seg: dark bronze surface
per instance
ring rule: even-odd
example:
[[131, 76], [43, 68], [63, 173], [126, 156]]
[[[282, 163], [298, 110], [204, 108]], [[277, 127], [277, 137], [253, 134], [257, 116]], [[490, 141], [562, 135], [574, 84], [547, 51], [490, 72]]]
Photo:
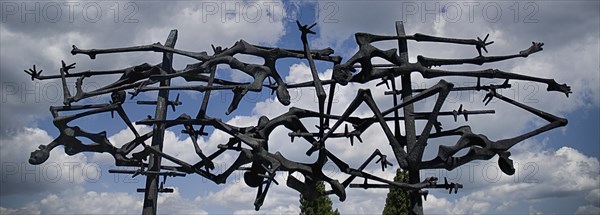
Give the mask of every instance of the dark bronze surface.
[[[411, 191], [412, 213], [422, 214], [421, 195], [427, 195], [427, 188], [441, 188], [456, 192], [464, 186], [457, 183], [438, 183], [438, 178], [430, 177], [422, 180], [419, 175], [420, 169], [454, 169], [473, 160], [488, 160], [498, 154], [500, 170], [509, 175], [516, 173], [508, 150], [514, 145], [530, 137], [567, 124], [567, 120], [500, 95], [497, 90], [511, 87], [509, 80], [531, 81], [546, 84], [548, 91], [557, 91], [568, 95], [571, 87], [553, 80], [506, 72], [496, 69], [486, 69], [474, 71], [451, 71], [431, 68], [435, 66], [466, 64], [478, 65], [531, 55], [542, 50], [543, 43], [532, 42], [532, 46], [516, 54], [503, 56], [483, 56], [481, 50], [485, 50], [494, 42], [487, 42], [489, 34], [483, 39], [458, 39], [432, 36], [421, 34], [405, 35], [402, 23], [396, 22], [397, 35], [391, 36], [355, 33], [359, 51], [342, 64], [342, 58], [334, 55], [333, 49], [311, 50], [308, 44], [308, 34], [316, 34], [310, 29], [315, 26], [298, 24], [304, 50], [294, 50], [254, 45], [241, 40], [229, 48], [213, 47], [213, 55], [203, 52], [191, 52], [174, 48], [177, 33], [174, 29], [164, 45], [158, 43], [140, 46], [106, 49], [81, 49], [73, 46], [72, 55], [85, 54], [94, 60], [98, 54], [145, 51], [164, 53], [163, 63], [151, 65], [147, 63], [118, 70], [71, 72], [76, 63], [68, 65], [64, 61], [58, 75], [42, 76], [35, 67], [25, 71], [33, 80], [62, 79], [65, 105], [49, 107], [60, 135], [50, 143], [31, 153], [29, 162], [36, 165], [45, 162], [53, 148], [62, 144], [66, 154], [73, 155], [82, 152], [105, 152], [112, 155], [117, 166], [139, 167], [138, 170], [111, 170], [110, 173], [145, 175], [147, 179], [144, 204], [144, 214], [155, 214], [157, 193], [173, 191], [163, 187], [167, 176], [171, 177], [197, 174], [222, 185], [235, 170], [244, 171], [244, 181], [248, 186], [256, 188], [255, 210], [259, 210], [272, 183], [280, 184], [274, 179], [277, 172], [300, 173], [305, 177], [303, 182], [288, 174], [286, 185], [308, 197], [334, 194], [343, 202], [346, 198], [346, 188], [386, 188], [393, 186]], [[495, 110], [466, 110], [442, 111], [442, 107], [450, 91], [483, 91], [487, 92], [484, 101], [486, 105], [495, 98], [527, 111], [547, 121], [546, 125], [515, 137], [492, 141], [484, 135], [473, 133], [469, 125], [445, 130], [438, 121], [438, 116], [453, 116], [455, 121], [460, 114], [467, 120], [467, 115], [490, 114]], [[270, 119], [262, 115], [255, 126], [236, 127], [206, 114], [211, 91], [232, 90], [234, 96], [225, 114], [233, 113], [248, 91], [259, 92], [268, 87], [283, 106], [291, 103], [288, 89], [314, 87], [319, 106], [317, 111], [291, 107], [288, 112]], [[359, 168], [354, 168], [326, 148], [326, 141], [331, 138], [348, 138], [353, 146], [355, 138], [362, 142], [361, 134], [373, 124], [378, 124], [386, 135], [399, 167], [409, 171], [409, 183], [399, 183], [370, 174], [362, 170], [377, 157], [383, 170], [393, 164], [377, 148]], [[74, 120], [95, 114], [115, 111], [136, 137], [120, 147], [115, 147], [107, 138], [106, 132], [91, 133], [68, 123]], [[341, 115], [331, 114], [332, 102], [336, 87], [354, 83], [365, 83], [379, 80], [392, 90], [384, 94], [393, 96], [393, 107], [383, 110], [377, 105], [369, 89], [359, 89], [354, 99]], [[449, 43], [473, 46], [479, 55], [466, 59], [441, 59], [419, 56], [416, 63], [408, 62], [407, 41]], [[312, 144], [306, 155], [318, 154], [315, 163], [302, 163], [287, 159], [280, 153], [269, 150], [269, 135], [276, 128], [281, 126], [288, 128], [292, 143], [295, 137], [302, 138]], [[162, 151], [164, 129], [179, 126], [190, 136], [199, 161], [195, 163], [188, 163]], [[159, 91], [157, 101], [136, 101], [140, 105], [156, 105], [156, 116], [136, 121], [136, 124], [153, 126], [153, 131], [142, 135], [136, 130], [122, 105], [127, 100], [126, 91], [133, 97], [144, 91]], [[276, 61], [283, 58], [307, 59], [314, 81], [299, 83], [286, 83], [276, 69]], [[171, 90], [186, 90], [204, 92], [203, 99], [195, 118], [183, 113], [175, 118], [167, 118], [167, 108], [183, 104], [178, 97], [173, 102], [168, 99]], [[416, 72], [428, 79], [455, 76], [477, 78], [477, 86], [459, 87], [442, 79], [435, 85], [426, 89], [412, 89], [410, 75]], [[229, 142], [219, 145], [216, 152], [205, 156], [198, 143], [198, 137], [208, 135], [204, 130], [207, 126], [231, 135]], [[222, 63], [254, 77], [251, 83], [241, 83], [215, 78], [216, 66]], [[461, 136], [455, 145], [440, 145], [438, 154], [434, 159], [423, 161], [422, 156], [429, 139], [447, 136]], [[95, 90], [84, 93], [82, 86], [85, 78], [111, 74], [123, 74], [117, 81]], [[213, 160], [227, 150], [238, 152], [238, 157], [230, 167], [220, 174], [215, 174]], [[348, 178], [342, 182], [324, 175], [323, 168], [326, 161], [332, 161]], [[314, 61], [333, 62], [333, 76], [327, 80], [319, 79]], [[189, 57], [198, 61], [182, 70], [175, 70], [170, 66], [174, 55]], [[103, 104], [72, 105], [83, 99], [107, 94], [111, 95], [111, 102]], [[414, 112], [412, 105], [430, 97], [437, 99], [430, 112]], [[373, 46], [373, 41], [398, 40], [399, 49], [382, 50]], [[242, 62], [236, 58], [236, 54], [252, 55], [264, 59], [263, 65]], [[351, 115], [364, 102], [374, 115], [365, 119]], [[312, 133], [300, 119], [319, 118], [318, 131]], [[169, 80], [179, 77], [198, 85], [172, 86]], [[332, 189], [322, 193], [315, 192], [317, 181], [328, 182]], [[66, 84], [67, 78], [76, 78], [76, 92], [73, 96]], [[501, 79], [504, 83], [484, 85], [479, 84], [481, 79]], [[418, 133], [415, 128], [415, 120], [426, 120], [424, 128]], [[383, 58], [388, 64], [375, 65], [370, 62], [375, 57]], [[161, 165], [161, 158], [174, 162], [175, 166]], [[468, 153], [462, 156], [454, 156], [461, 149], [468, 149]], [[60, 115], [61, 111], [79, 111], [72, 115]], [[79, 138], [92, 140], [92, 144], [83, 144]], [[400, 131], [401, 120], [405, 125], [405, 136]], [[355, 178], [362, 178], [364, 183], [352, 184]], [[334, 132], [344, 124], [344, 133]], [[394, 121], [394, 129], [388, 126], [387, 121]], [[401, 79], [400, 88], [396, 84], [396, 77]], [[152, 137], [154, 141], [149, 145], [145, 142]], [[135, 148], [140, 148], [140, 152], [132, 153]], [[163, 182], [159, 184], [159, 176], [163, 176]], [[328, 84], [329, 92], [324, 89]]]

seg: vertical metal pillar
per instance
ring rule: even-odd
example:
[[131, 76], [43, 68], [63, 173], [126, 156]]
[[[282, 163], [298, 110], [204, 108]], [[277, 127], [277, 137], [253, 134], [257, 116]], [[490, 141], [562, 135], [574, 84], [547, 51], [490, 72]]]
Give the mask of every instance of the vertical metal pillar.
[[[409, 184], [420, 183], [420, 175], [418, 165], [415, 165], [416, 162], [420, 162], [422, 155], [411, 153], [416, 144], [416, 133], [414, 116], [411, 114], [414, 112], [414, 108], [412, 104], [404, 106], [403, 110], [405, 119], [405, 143], [407, 147], [408, 157], [408, 163], [410, 167], [409, 171]], [[411, 210], [409, 214], [423, 214], [423, 211], [421, 195], [417, 192], [409, 192]], [[401, 75], [401, 83], [402, 85], [401, 96], [404, 101], [412, 97], [412, 87], [410, 74]], [[406, 39], [399, 39], [398, 42], [400, 60], [404, 63], [408, 63], [408, 52]], [[398, 36], [404, 36], [405, 34], [404, 26], [402, 21], [396, 21], [396, 31]]]
[[[152, 215], [156, 214], [157, 210], [158, 187], [159, 181], [159, 174], [148, 174], [146, 178], [145, 192], [142, 215]], [[165, 120], [167, 113], [167, 107], [169, 96], [169, 90], [163, 89], [159, 90], [157, 99], [155, 117], [156, 120]], [[162, 151], [163, 146], [164, 134], [166, 128], [164, 123], [155, 123], [153, 127], [153, 133], [151, 146], [160, 151]], [[150, 154], [148, 170], [156, 173], [160, 171], [161, 161], [161, 156]], [[168, 73], [172, 73], [172, 67], [173, 53], [163, 53], [162, 69]], [[165, 46], [173, 48], [175, 45], [177, 38], [177, 30], [171, 30], [171, 31], [165, 43]], [[160, 82], [160, 87], [165, 87], [170, 85], [170, 79], [167, 79]]]

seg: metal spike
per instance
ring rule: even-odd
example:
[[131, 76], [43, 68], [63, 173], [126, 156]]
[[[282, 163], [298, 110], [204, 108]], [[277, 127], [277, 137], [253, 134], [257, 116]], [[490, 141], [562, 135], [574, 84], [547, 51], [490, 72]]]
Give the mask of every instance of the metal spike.
[[455, 122], [457, 122], [457, 116], [459, 113], [455, 110], [452, 111], [452, 112], [454, 119]]
[[204, 133], [205, 125], [201, 125], [200, 129], [198, 131], [200, 135], [205, 136], [209, 134], [205, 132]]
[[427, 200], [428, 191], [426, 190], [419, 190], [418, 193], [422, 195], [425, 201]]
[[379, 85], [385, 84], [387, 89], [389, 90], [390, 88], [389, 84], [386, 77], [383, 77], [382, 80], [382, 82], [376, 84], [376, 86], [381, 86]]
[[360, 143], [363, 143], [363, 141], [360, 136], [360, 134], [356, 135], [355, 135], [357, 139], [358, 139]]
[[133, 174], [132, 174], [131, 178], [133, 178], [141, 174], [144, 170], [143, 169], [139, 169]]
[[441, 122], [437, 121], [434, 123], [434, 126], [436, 130], [437, 134], [438, 133], [442, 131], [442, 127], [440, 126], [442, 126]]
[[302, 28], [302, 26], [299, 21], [300, 20], [296, 20], [296, 25], [297, 23], [298, 28]]
[[180, 101], [179, 100], [180, 94], [177, 94], [177, 96], [175, 100], [176, 101], [171, 102], [171, 105], [173, 112], [176, 112], [176, 110], [175, 106], [180, 105]]
[[347, 136], [349, 135], [348, 124], [345, 124], [345, 128], [344, 135]]

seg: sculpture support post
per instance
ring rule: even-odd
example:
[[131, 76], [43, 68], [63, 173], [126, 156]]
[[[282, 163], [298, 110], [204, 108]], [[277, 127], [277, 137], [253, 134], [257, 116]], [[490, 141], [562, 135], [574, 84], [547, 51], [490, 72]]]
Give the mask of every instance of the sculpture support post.
[[[409, 167], [417, 167], [409, 169], [409, 183], [420, 183], [420, 177], [418, 164], [421, 160], [421, 156], [420, 153], [410, 153], [415, 146], [416, 140], [415, 120], [413, 115], [414, 109], [412, 103], [403, 108], [405, 127], [405, 141], [403, 141], [407, 147]], [[401, 95], [403, 102], [412, 97], [412, 87], [410, 73], [401, 76], [401, 82], [402, 86]], [[411, 192], [409, 193], [411, 209], [411, 214], [423, 214], [422, 202], [420, 194], [417, 192]], [[406, 39], [399, 39], [398, 42], [400, 60], [404, 63], [408, 63], [408, 48]], [[405, 36], [405, 30], [402, 21], [397, 21], [396, 26], [397, 36]]]
[[[157, 213], [157, 206], [159, 175], [157, 174], [148, 174], [146, 180], [145, 194], [142, 214], [147, 215], [153, 215]], [[159, 91], [157, 99], [155, 117], [156, 120], [165, 120], [166, 118], [169, 95], [169, 89], [163, 89]], [[158, 122], [153, 125], [153, 134], [151, 146], [160, 151], [162, 151], [163, 146], [164, 134], [166, 128], [164, 123]], [[149, 165], [148, 169], [153, 172], [160, 172], [161, 160], [160, 155], [150, 154], [149, 161]], [[172, 71], [172, 67], [173, 53], [163, 53], [162, 70], [171, 73]], [[166, 42], [165, 41], [165, 46], [173, 48], [175, 45], [177, 38], [177, 30], [171, 30]], [[170, 79], [166, 79], [160, 82], [160, 87], [168, 87], [170, 84]]]

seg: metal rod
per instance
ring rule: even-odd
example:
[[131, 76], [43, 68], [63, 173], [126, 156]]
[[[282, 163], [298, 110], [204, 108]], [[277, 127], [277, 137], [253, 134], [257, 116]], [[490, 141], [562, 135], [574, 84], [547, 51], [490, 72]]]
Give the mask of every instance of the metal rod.
[[[405, 142], [407, 146], [407, 151], [411, 152], [416, 143], [416, 138], [415, 121], [413, 115], [414, 108], [412, 104], [403, 107], [405, 119]], [[411, 209], [409, 213], [423, 215], [423, 210], [421, 196], [416, 192], [409, 193]], [[401, 76], [402, 90], [401, 96], [404, 101], [412, 97], [412, 89], [410, 73]], [[408, 49], [406, 39], [398, 39], [399, 55], [402, 62], [408, 63]], [[419, 168], [415, 169], [409, 169], [409, 183], [419, 183], [420, 179]], [[404, 36], [405, 34], [404, 26], [402, 21], [397, 21], [396, 26], [397, 36]], [[420, 162], [421, 156], [411, 155], [407, 156], [409, 164], [417, 162]]]
[[[203, 98], [200, 109], [196, 117], [196, 119], [204, 118], [206, 114], [206, 111], [211, 93], [211, 90], [205, 90], [204, 93]], [[207, 71], [211, 72], [210, 73], [209, 79], [207, 83], [207, 87], [212, 87], [213, 85], [214, 77], [215, 79], [216, 66], [212, 66], [208, 68], [207, 67]]]
[[385, 184], [350, 184], [349, 187], [352, 188], [361, 188], [365, 189], [374, 188], [386, 188], [386, 189], [394, 187], [393, 185]]
[[[482, 86], [474, 86], [458, 87], [452, 88], [451, 91], [473, 91], [486, 90], [486, 91], [492, 87], [489, 85], [484, 85]], [[385, 90], [384, 95], [390, 95], [401, 94], [401, 91], [397, 90], [395, 90], [390, 91], [386, 91]], [[511, 85], [509, 84], [507, 85], [495, 85], [494, 87], [497, 89], [502, 89], [511, 88]], [[413, 89], [414, 94], [415, 93], [419, 93], [424, 91], [428, 89]]]
[[[156, 174], [146, 175], [146, 183], [142, 215], [153, 215], [157, 213], [157, 201], [159, 190], [158, 186], [159, 184], [159, 175]], [[161, 89], [158, 94], [156, 108], [155, 119], [160, 120], [166, 119], [169, 93], [169, 89]], [[163, 147], [164, 133], [166, 128], [164, 123], [156, 123], [153, 127], [153, 137], [151, 147], [161, 151]], [[151, 154], [149, 158], [149, 171], [160, 171], [161, 163], [161, 157], [154, 154]], [[163, 53], [162, 69], [167, 72], [172, 72], [172, 67], [173, 53]], [[175, 45], [177, 38], [177, 30], [171, 30], [166, 42], [165, 41], [165, 46], [173, 48]], [[170, 79], [166, 79], [160, 82], [160, 87], [168, 87], [170, 84]]]
[[[398, 67], [397, 65], [393, 64], [372, 64], [372, 67], [376, 68], [383, 67]], [[352, 66], [355, 68], [361, 68], [363, 67], [359, 64], [356, 64]]]

